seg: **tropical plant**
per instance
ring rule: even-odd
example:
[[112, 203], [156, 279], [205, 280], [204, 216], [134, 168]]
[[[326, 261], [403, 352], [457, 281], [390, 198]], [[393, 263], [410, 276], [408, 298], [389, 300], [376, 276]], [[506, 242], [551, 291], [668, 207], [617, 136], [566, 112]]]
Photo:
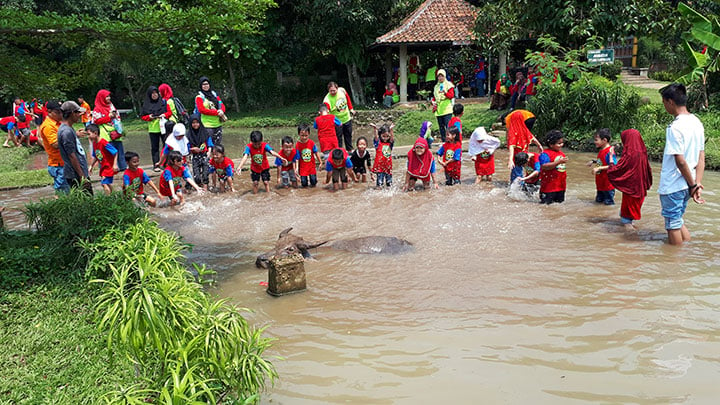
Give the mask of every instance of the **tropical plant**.
[[[679, 3], [678, 9], [682, 15], [688, 19], [691, 24], [691, 29], [682, 36], [685, 40], [683, 46], [688, 58], [688, 68], [680, 78], [676, 79], [680, 82], [686, 84], [697, 82], [701, 85], [703, 100], [703, 109], [709, 108], [708, 85], [708, 77], [711, 72], [718, 72], [720, 69], [720, 25], [717, 15], [709, 15], [705, 16], [683, 3]], [[690, 42], [691, 41], [704, 44], [704, 49], [699, 52], [694, 49]]]
[[590, 65], [584, 60], [588, 49], [600, 47], [601, 39], [597, 37], [590, 37], [584, 45], [578, 49], [573, 49], [562, 46], [553, 36], [547, 35], [542, 35], [537, 39], [538, 45], [544, 51], [528, 51], [526, 57], [526, 62], [531, 66], [535, 67], [545, 80], [545, 82], [560, 80], [566, 78], [571, 81], [577, 80], [583, 72], [589, 71]]

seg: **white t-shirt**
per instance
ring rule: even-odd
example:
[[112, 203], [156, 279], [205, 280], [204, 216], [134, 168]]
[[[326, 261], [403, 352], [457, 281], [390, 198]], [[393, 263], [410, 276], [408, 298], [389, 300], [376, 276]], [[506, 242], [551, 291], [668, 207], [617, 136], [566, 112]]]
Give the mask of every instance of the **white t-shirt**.
[[682, 114], [677, 116], [673, 122], [671, 122], [666, 131], [666, 142], [664, 150], [658, 193], [664, 195], [690, 188], [682, 175], [675, 162], [674, 155], [683, 155], [691, 171], [694, 179], [696, 175], [696, 168], [698, 163], [700, 151], [704, 150], [705, 137], [704, 136], [704, 127], [700, 120], [693, 114]]

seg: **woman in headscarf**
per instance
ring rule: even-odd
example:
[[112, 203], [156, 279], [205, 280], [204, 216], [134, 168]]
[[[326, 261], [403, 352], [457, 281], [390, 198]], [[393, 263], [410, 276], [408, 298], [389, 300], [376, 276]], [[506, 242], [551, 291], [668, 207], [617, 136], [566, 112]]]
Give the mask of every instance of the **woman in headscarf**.
[[175, 101], [172, 88], [168, 84], [164, 83], [158, 87], [158, 89], [161, 97], [166, 103], [171, 114], [167, 119], [175, 123], [180, 122], [179, 119], [178, 110]]
[[500, 79], [496, 82], [495, 91], [491, 97], [491, 101], [490, 110], [500, 110], [505, 109], [508, 103], [510, 96], [510, 88], [512, 84], [507, 74], [502, 74]]
[[534, 143], [542, 153], [543, 148], [541, 144], [530, 131], [535, 121], [535, 116], [530, 111], [524, 110], [516, 110], [507, 114], [504, 119], [507, 129], [507, 146], [509, 150], [508, 163], [508, 168], [511, 169], [511, 184], [516, 177], [523, 177], [523, 171], [522, 167], [515, 167], [514, 160], [515, 155], [521, 152], [527, 153], [529, 148], [530, 143]]
[[200, 89], [195, 99], [195, 105], [198, 111], [201, 115], [202, 124], [208, 129], [212, 138], [213, 144], [222, 144], [222, 123], [227, 120], [225, 113], [225, 105], [217, 94], [212, 88], [211, 84], [208, 78], [204, 76], [199, 79]]
[[447, 79], [447, 72], [443, 69], [439, 69], [436, 75], [438, 79], [433, 92], [434, 96], [432, 100], [434, 112], [437, 120], [442, 141], [445, 142], [446, 133], [447, 127], [452, 117], [453, 109], [453, 100], [455, 93], [454, 84]]
[[209, 133], [203, 125], [199, 114], [193, 114], [190, 119], [190, 124], [187, 129], [186, 136], [188, 140], [193, 176], [196, 183], [206, 191], [209, 181], [209, 159], [212, 153], [214, 146], [212, 139]]
[[141, 119], [148, 122], [148, 129], [151, 145], [151, 152], [154, 172], [160, 172], [159, 160], [160, 146], [164, 141], [164, 137], [162, 133], [164, 129], [160, 126], [161, 118], [170, 118], [171, 113], [164, 99], [161, 98], [157, 87], [151, 85], [147, 90], [141, 110]]
[[635, 228], [632, 221], [641, 219], [641, 208], [647, 193], [652, 184], [652, 171], [648, 159], [646, 146], [639, 131], [631, 128], [620, 133], [623, 146], [622, 154], [617, 164], [607, 167], [607, 175], [610, 182], [614, 187], [623, 193], [620, 213], [621, 221], [625, 227], [631, 230]]
[[92, 113], [92, 122], [100, 127], [100, 137], [111, 143], [113, 147], [117, 150], [117, 161], [119, 171], [124, 171], [127, 167], [124, 155], [124, 149], [122, 141], [123, 132], [122, 131], [122, 125], [120, 121], [120, 115], [117, 111], [111, 100], [111, 92], [105, 89], [98, 90], [95, 100], [94, 109]]
[[406, 191], [413, 190], [417, 181], [422, 181], [424, 187], [428, 187], [431, 180], [435, 189], [439, 188], [435, 178], [435, 160], [432, 153], [429, 149], [427, 142], [424, 138], [417, 138], [413, 147], [408, 153], [408, 163], [403, 190]]
[[334, 82], [330, 82], [327, 87], [328, 91], [322, 102], [327, 106], [330, 113], [340, 120], [341, 126], [337, 128], [336, 133], [339, 147], [343, 148], [343, 140], [348, 153], [352, 152], [353, 148], [352, 135], [353, 130], [352, 125], [352, 119], [355, 112], [349, 95], [347, 91]]

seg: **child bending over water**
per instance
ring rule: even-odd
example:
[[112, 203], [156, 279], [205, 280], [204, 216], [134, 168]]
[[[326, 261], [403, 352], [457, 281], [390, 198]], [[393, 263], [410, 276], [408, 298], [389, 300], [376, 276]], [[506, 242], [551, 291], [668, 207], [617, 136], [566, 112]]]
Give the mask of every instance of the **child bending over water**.
[[435, 189], [439, 189], [435, 176], [436, 167], [435, 166], [435, 160], [426, 140], [423, 138], [418, 138], [415, 142], [413, 149], [408, 152], [408, 163], [403, 190], [408, 191], [414, 189], [417, 181], [421, 181], [424, 187], [429, 187], [431, 181]]

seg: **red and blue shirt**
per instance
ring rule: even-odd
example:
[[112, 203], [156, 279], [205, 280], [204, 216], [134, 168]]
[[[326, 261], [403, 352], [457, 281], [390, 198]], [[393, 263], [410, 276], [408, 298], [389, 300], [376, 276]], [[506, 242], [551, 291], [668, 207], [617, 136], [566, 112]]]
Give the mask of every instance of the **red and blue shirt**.
[[176, 169], [169, 165], [163, 172], [160, 178], [159, 186], [160, 194], [164, 196], [171, 197], [172, 195], [169, 182], [173, 181], [173, 187], [176, 193], [181, 190], [182, 180], [192, 176], [186, 166], [181, 166], [180, 168]]
[[437, 153], [441, 158], [444, 163], [452, 161], [445, 166], [445, 172], [453, 178], [458, 179], [460, 178], [461, 170], [461, 165], [462, 147], [460, 142], [445, 142], [440, 148]]
[[257, 173], [261, 173], [265, 170], [269, 170], [269, 162], [265, 153], [272, 152], [272, 148], [266, 143], [262, 141], [260, 148], [255, 148], [252, 143], [247, 144], [245, 149], [244, 154], [250, 156], [251, 166], [251, 171]]
[[318, 138], [320, 145], [321, 152], [326, 152], [333, 149], [338, 148], [339, 144], [338, 145], [336, 127], [342, 125], [341, 121], [338, 118], [331, 114], [316, 116], [314, 123], [314, 128], [318, 130]]
[[298, 154], [297, 150], [293, 148], [289, 153], [285, 153], [284, 149], [280, 149], [278, 153], [287, 160], [287, 164], [283, 164], [282, 160], [276, 157], [275, 161], [275, 165], [280, 168], [282, 172], [293, 170], [294, 166], [293, 164], [298, 158]]
[[113, 177], [115, 173], [113, 167], [114, 161], [118, 151], [114, 146], [104, 139], [100, 139], [96, 142], [93, 142], [93, 152], [95, 157], [100, 163], [100, 176], [105, 177]]
[[217, 176], [221, 179], [228, 177], [232, 178], [234, 173], [234, 163], [230, 158], [224, 157], [222, 161], [218, 162], [214, 159], [210, 159], [208, 173], [217, 173]]
[[[563, 163], [550, 170], [540, 170], [540, 192], [545, 193], [565, 191], [566, 189], [566, 179], [567, 175], [566, 170], [566, 165]], [[562, 151], [554, 151], [546, 148], [539, 157], [540, 166], [549, 163], [554, 162], [566, 156]]]
[[316, 146], [313, 141], [309, 139], [306, 143], [297, 142], [296, 146], [297, 153], [296, 158], [299, 162], [298, 166], [299, 176], [306, 176], [316, 174], [316, 168], [315, 155], [318, 151]]
[[[603, 166], [609, 166], [617, 164], [617, 160], [615, 155], [612, 146], [608, 145], [607, 147], [598, 152], [597, 159], [601, 162], [600, 165]], [[599, 171], [595, 177], [596, 187], [597, 191], [609, 191], [615, 189], [608, 179], [607, 170]]]
[[128, 168], [124, 171], [123, 178], [123, 183], [128, 191], [140, 196], [144, 194], [144, 185], [151, 181], [149, 177], [142, 168], [137, 168], [136, 170], [132, 170]]
[[374, 140], [375, 154], [375, 160], [372, 168], [372, 172], [377, 173], [383, 173], [392, 174], [392, 150], [395, 142], [383, 142], [378, 139]]

